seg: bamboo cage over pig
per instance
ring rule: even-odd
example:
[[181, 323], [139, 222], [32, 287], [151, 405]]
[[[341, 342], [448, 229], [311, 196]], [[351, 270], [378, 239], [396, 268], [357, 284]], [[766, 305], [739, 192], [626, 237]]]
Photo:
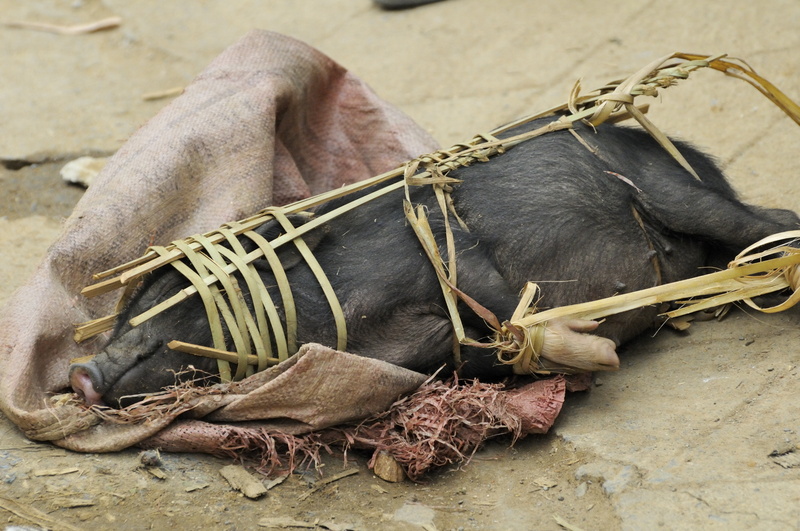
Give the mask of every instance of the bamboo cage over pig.
[[[455, 169], [491, 159], [517, 144], [554, 131], [572, 131], [576, 121], [594, 126], [634, 119], [695, 178], [701, 179], [666, 136], [646, 118], [647, 105], [635, 106], [637, 97], [653, 97], [699, 69], [709, 68], [749, 83], [800, 125], [800, 107], [743, 61], [726, 57], [673, 53], [648, 64], [626, 79], [613, 81], [583, 96], [577, 82], [565, 104], [508, 124], [458, 145], [416, 158], [391, 171], [366, 180], [281, 207], [271, 207], [245, 219], [224, 225], [215, 231], [149, 248], [140, 258], [93, 276], [98, 282], [81, 291], [88, 298], [124, 287], [115, 313], [75, 327], [75, 341], [82, 341], [113, 328], [118, 314], [140, 280], [149, 273], [168, 264], [182, 273], [192, 285], [130, 321], [133, 327], [194, 295], [202, 297], [212, 330], [213, 348], [172, 340], [170, 348], [217, 359], [223, 381], [238, 380], [286, 359], [297, 351], [296, 318], [290, 286], [275, 250], [284, 245], [295, 245], [317, 278], [336, 319], [338, 350], [347, 350], [346, 324], [338, 299], [320, 266], [303, 240], [303, 235], [335, 219], [340, 214], [393, 191], [405, 189], [404, 211], [437, 273], [458, 343], [477, 344], [465, 336], [457, 305], [461, 299], [496, 331], [494, 341], [480, 346], [497, 349], [500, 361], [514, 365], [515, 372], [525, 374], [570, 373], [574, 367], [544, 365], [539, 356], [548, 341], [547, 320], [567, 316], [594, 319], [644, 306], [671, 301], [690, 301], [667, 318], [742, 299], [754, 307], [751, 297], [791, 287], [795, 292], [783, 305], [763, 311], [778, 311], [795, 304], [800, 296], [796, 291], [800, 252], [790, 243], [800, 237], [800, 232], [784, 233], [747, 249], [724, 271], [597, 301], [538, 312], [532, 305], [537, 289], [532, 285], [524, 292], [514, 315], [503, 322], [458, 289], [456, 255], [447, 221], [446, 256], [441, 256], [424, 211], [411, 204], [408, 191], [411, 186], [432, 186], [444, 216], [459, 220], [449, 201], [448, 190], [460, 182], [448, 175]], [[286, 323], [284, 328], [271, 298], [252, 265], [258, 259], [266, 259], [275, 273]], [[319, 216], [308, 211], [314, 207], [371, 187], [377, 189]], [[271, 220], [279, 222], [284, 234], [268, 242], [253, 230]], [[498, 138], [515, 127], [546, 117], [554, 118], [546, 125], [521, 134]], [[248, 309], [238, 285], [244, 281], [253, 297], [254, 309]], [[238, 238], [251, 238], [256, 249], [246, 253]], [[225, 322], [234, 350], [226, 343], [221, 322]], [[289, 216], [303, 216], [305, 222], [295, 227]]]

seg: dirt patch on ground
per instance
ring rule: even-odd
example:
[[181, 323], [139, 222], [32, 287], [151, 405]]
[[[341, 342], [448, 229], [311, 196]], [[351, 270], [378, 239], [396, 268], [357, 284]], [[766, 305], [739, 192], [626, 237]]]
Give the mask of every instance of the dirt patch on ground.
[[[558, 529], [555, 517], [587, 529], [606, 528], [617, 519], [597, 477], [576, 478], [576, 471], [590, 459], [556, 436], [534, 437], [509, 449], [507, 440], [490, 443], [468, 466], [433, 475], [425, 483], [388, 483], [372, 475], [365, 465], [367, 457], [350, 453], [346, 465], [341, 456], [324, 458], [324, 475], [295, 473], [258, 500], [250, 500], [232, 490], [219, 471], [231, 461], [200, 455], [161, 454], [163, 480], [142, 467], [137, 452], [127, 451], [112, 455], [75, 455], [40, 444], [11, 447], [8, 436], [4, 441], [2, 479], [5, 486], [0, 502], [5, 498], [46, 513], [53, 521], [67, 523], [79, 528], [158, 529], [170, 522], [180, 522], [180, 528], [233, 529], [252, 529], [265, 523], [279, 523], [281, 518], [332, 529], [470, 529], [515, 528]], [[317, 488], [317, 483], [346, 469], [359, 473]], [[9, 523], [31, 524], [20, 516], [10, 516]]]

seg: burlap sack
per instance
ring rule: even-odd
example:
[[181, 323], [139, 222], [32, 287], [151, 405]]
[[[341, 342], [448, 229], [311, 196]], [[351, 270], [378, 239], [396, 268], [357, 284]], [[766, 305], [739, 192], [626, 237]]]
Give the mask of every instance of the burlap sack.
[[[48, 397], [68, 390], [68, 366], [72, 358], [95, 353], [105, 340], [101, 337], [78, 346], [72, 339], [72, 325], [110, 313], [118, 293], [87, 300], [78, 292], [91, 281], [91, 275], [139, 256], [146, 247], [214, 229], [224, 222], [243, 218], [271, 204], [282, 204], [387, 171], [408, 159], [437, 149], [433, 140], [406, 116], [374, 95], [364, 83], [318, 51], [285, 36], [256, 30], [224, 52], [173, 102], [137, 132], [109, 162], [67, 220], [63, 232], [29, 282], [12, 296], [0, 319], [0, 408], [29, 437], [80, 451], [113, 451], [141, 442], [168, 426], [181, 411], [139, 424], [116, 424], [103, 421], [82, 407], [53, 403]], [[256, 422], [277, 418], [292, 420], [290, 431], [304, 431], [364, 417], [388, 407], [395, 398], [418, 387], [425, 377], [384, 363], [335, 352], [318, 346], [305, 347], [297, 360], [236, 385], [228, 394], [203, 397], [194, 402], [192, 414], [207, 423]], [[180, 433], [177, 449], [197, 449], [197, 445]]]

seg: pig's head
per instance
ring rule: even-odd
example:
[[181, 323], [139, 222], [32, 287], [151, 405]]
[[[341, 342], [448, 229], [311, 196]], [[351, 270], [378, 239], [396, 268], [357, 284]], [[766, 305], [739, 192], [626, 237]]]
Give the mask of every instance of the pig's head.
[[[70, 381], [72, 388], [90, 404], [104, 404], [116, 407], [133, 403], [142, 399], [141, 394], [156, 392], [180, 382], [202, 380], [203, 385], [218, 381], [219, 371], [217, 361], [172, 350], [167, 346], [170, 341], [179, 340], [203, 346], [213, 346], [207, 314], [200, 296], [195, 295], [154, 316], [135, 327], [130, 326], [130, 320], [189, 286], [189, 281], [170, 266], [155, 270], [142, 284], [121, 313], [110, 341], [102, 351], [89, 362], [74, 364], [70, 367]], [[277, 252], [283, 268], [287, 272], [304, 260], [295, 245], [281, 247]], [[255, 230], [264, 240], [271, 241], [286, 231], [276, 221], [269, 221]], [[267, 260], [258, 260], [253, 264], [266, 286], [275, 285], [275, 279]], [[314, 249], [328, 231], [323, 227], [306, 234], [303, 238], [309, 248]], [[253, 307], [246, 281], [240, 278], [238, 282], [247, 305]], [[304, 215], [287, 216], [294, 226], [299, 226], [311, 219]], [[240, 243], [247, 253], [257, 247], [250, 238], [240, 238]], [[224, 322], [222, 326], [226, 341], [231, 341]]]
[[173, 270], [163, 272], [145, 281], [120, 317], [111, 339], [102, 351], [89, 362], [73, 364], [70, 368], [70, 383], [74, 391], [84, 398], [88, 404], [108, 405], [114, 407], [122, 407], [141, 400], [143, 393], [152, 393], [183, 381], [194, 380], [218, 373], [216, 361], [172, 350], [167, 347], [169, 341], [176, 339], [211, 347], [211, 336], [206, 315], [199, 297], [195, 296], [172, 307], [135, 327], [131, 327], [129, 320], [188, 286], [186, 279]]

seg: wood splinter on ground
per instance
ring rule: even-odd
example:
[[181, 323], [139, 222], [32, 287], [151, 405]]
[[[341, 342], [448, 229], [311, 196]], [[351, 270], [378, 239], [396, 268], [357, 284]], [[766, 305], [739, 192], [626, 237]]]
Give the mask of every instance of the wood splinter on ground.
[[800, 445], [787, 445], [786, 447], [780, 448], [773, 451], [769, 455], [773, 462], [786, 469], [800, 467]]
[[145, 470], [157, 479], [162, 480], [166, 480], [168, 477], [161, 469], [152, 467], [146, 467]]
[[183, 93], [184, 87], [182, 86], [177, 86], [168, 89], [146, 93], [141, 96], [142, 100], [147, 101], [151, 101], [170, 97], [177, 96]]
[[26, 29], [49, 32], [64, 35], [77, 35], [115, 28], [121, 25], [122, 21], [122, 17], [113, 16], [94, 22], [82, 24], [68, 25], [61, 25], [45, 23], [21, 21], [14, 21], [2, 22], [1, 24], [7, 27], [13, 28]]
[[56, 529], [68, 531], [79, 531], [79, 528], [74, 527], [58, 518], [54, 518], [43, 512], [36, 509], [30, 505], [21, 503], [17, 501], [2, 497], [0, 497], [0, 508], [5, 510], [20, 518], [44, 528], [51, 529]]
[[578, 527], [571, 524], [564, 519], [557, 515], [553, 515], [555, 522], [561, 527], [570, 531], [584, 531]]
[[252, 499], [257, 499], [267, 494], [267, 490], [261, 482], [256, 479], [241, 466], [233, 465], [229, 465], [220, 469], [220, 473], [234, 490], [240, 491], [246, 497]]
[[258, 526], [273, 529], [286, 529], [290, 528], [311, 529], [316, 529], [320, 528], [335, 531], [344, 531], [354, 528], [347, 524], [339, 524], [332, 522], [321, 521], [318, 519], [312, 522], [304, 521], [286, 516], [280, 516], [278, 517], [267, 517], [259, 519], [257, 523]]
[[298, 501], [302, 501], [306, 499], [311, 495], [324, 487], [329, 484], [344, 478], [358, 473], [360, 471], [355, 468], [353, 469], [349, 469], [317, 482], [315, 487], [307, 492], [298, 497]]
[[96, 502], [92, 499], [70, 498], [59, 498], [54, 500], [50, 504], [53, 510], [62, 509], [68, 509], [86, 507], [91, 507], [96, 505]]
[[38, 477], [52, 476], [65, 475], [75, 473], [81, 471], [76, 467], [65, 467], [67, 468], [47, 469], [37, 469], [32, 472], [33, 476]]

